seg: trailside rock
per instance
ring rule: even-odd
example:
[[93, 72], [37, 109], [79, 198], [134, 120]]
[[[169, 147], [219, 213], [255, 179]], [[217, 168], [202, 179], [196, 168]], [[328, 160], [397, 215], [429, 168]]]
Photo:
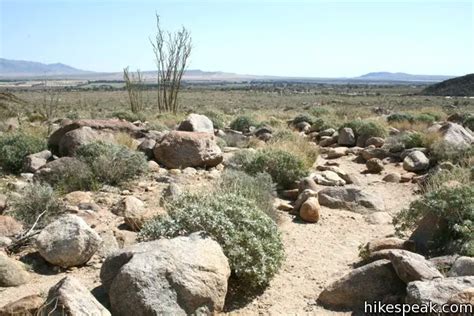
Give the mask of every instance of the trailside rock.
[[[398, 238], [388, 237], [390, 238], [381, 238], [372, 240], [367, 243], [364, 248], [369, 254], [375, 252], [382, 250], [389, 249], [413, 249], [413, 243], [410, 241], [406, 241], [402, 239]], [[375, 214], [378, 212], [374, 213]]]
[[415, 281], [408, 284], [407, 289], [406, 303], [411, 304], [426, 304], [433, 303], [439, 306], [448, 302], [452, 296], [467, 289], [474, 287], [474, 276], [466, 276], [462, 277], [439, 278], [428, 281]]
[[227, 290], [227, 282], [230, 272], [228, 261], [219, 245], [213, 240], [198, 233], [194, 233], [187, 237], [179, 237], [171, 239], [161, 239], [156, 241], [141, 243], [125, 248], [108, 257], [103, 264], [100, 275], [103, 284], [109, 295], [113, 315], [129, 315], [130, 311], [134, 311], [134, 315], [162, 315], [212, 314], [222, 310]]
[[181, 122], [178, 128], [179, 131], [202, 132], [214, 134], [214, 127], [212, 122], [207, 116], [193, 113], [194, 114], [189, 114], [185, 120]]
[[44, 228], [36, 238], [36, 246], [40, 254], [44, 259], [52, 264], [65, 268], [84, 264], [92, 257], [99, 247], [102, 241], [100, 237], [94, 230], [90, 228], [82, 218], [69, 214], [59, 218]]
[[0, 252], [0, 287], [9, 287], [18, 286], [28, 282], [30, 279], [30, 274], [26, 270], [24, 265], [20, 262], [16, 260], [10, 258], [2, 252]]
[[382, 160], [387, 157], [391, 155], [389, 153], [386, 149], [382, 148], [368, 147], [360, 151], [360, 155], [365, 161], [369, 160], [373, 158], [377, 158]]
[[61, 280], [49, 290], [48, 296], [45, 304], [42, 308], [42, 312], [46, 315], [57, 316], [63, 315], [78, 316], [86, 315], [109, 316], [112, 314], [101, 304], [96, 299], [78, 280], [71, 276], [67, 276]]
[[21, 233], [23, 229], [23, 225], [15, 219], [13, 217], [6, 215], [0, 215], [0, 237], [6, 237], [13, 236], [17, 235]]
[[61, 139], [58, 144], [58, 156], [73, 156], [78, 148], [83, 145], [96, 141], [101, 141], [110, 143], [114, 143], [115, 141], [113, 134], [108, 132], [95, 130], [88, 126], [84, 126], [73, 130], [66, 133]]
[[464, 256], [456, 259], [456, 260], [448, 273], [448, 276], [474, 276], [474, 258], [470, 257], [466, 257]]
[[32, 154], [25, 157], [24, 167], [23, 168], [26, 172], [30, 172], [34, 173], [46, 164], [48, 159], [52, 158], [52, 154], [49, 150], [45, 150], [38, 153]]
[[177, 168], [196, 167], [213, 167], [222, 162], [223, 158], [222, 152], [215, 142], [215, 136], [208, 133], [173, 131], [163, 137], [162, 141], [156, 144], [154, 151], [155, 160], [160, 163], [171, 169]]
[[318, 198], [321, 205], [336, 209], [339, 208], [365, 212], [368, 210], [384, 211], [385, 208], [384, 201], [378, 197], [361, 191], [361, 189], [355, 188], [333, 187], [326, 188], [318, 192]]
[[386, 182], [394, 183], [398, 183], [401, 182], [401, 175], [399, 173], [393, 172], [392, 173], [388, 173], [388, 174], [384, 176], [382, 180]]
[[340, 145], [345, 146], [354, 146], [356, 143], [356, 138], [354, 133], [352, 129], [347, 127], [339, 130], [339, 134], [337, 143]]
[[58, 154], [59, 145], [63, 137], [69, 132], [82, 127], [88, 127], [93, 130], [99, 132], [103, 131], [107, 133], [112, 133], [123, 132], [135, 138], [143, 137], [145, 133], [144, 129], [140, 128], [129, 122], [124, 120], [110, 119], [106, 119], [102, 120], [98, 119], [82, 119], [69, 122], [55, 131], [51, 134], [48, 140], [48, 147], [52, 149], [53, 153]]
[[365, 146], [367, 147], [372, 145], [378, 148], [382, 147], [385, 143], [385, 140], [381, 137], [371, 137], [366, 141]]
[[156, 144], [156, 142], [154, 139], [148, 138], [141, 142], [137, 148], [137, 150], [143, 152], [148, 159], [153, 159], [154, 156], [153, 151], [154, 148]]
[[412, 151], [404, 158], [403, 163], [403, 168], [407, 171], [413, 171], [413, 172], [426, 170], [429, 166], [429, 160], [422, 151]]
[[372, 302], [378, 300], [382, 300], [387, 296], [403, 293], [405, 285], [398, 277], [389, 260], [379, 260], [355, 269], [340, 279], [329, 285], [319, 296], [318, 301], [325, 306], [338, 309], [358, 309], [363, 307], [365, 302]]
[[473, 288], [469, 288], [457, 293], [450, 298], [447, 303], [450, 304], [454, 304], [458, 305], [463, 304], [467, 304], [474, 305], [474, 286]]
[[37, 312], [43, 304], [45, 300], [41, 296], [37, 295], [30, 295], [9, 303], [0, 308], [0, 315], [3, 316], [14, 316], [14, 315], [18, 316], [22, 315], [27, 316], [32, 315], [36, 315]]
[[315, 182], [321, 185], [328, 186], [342, 186], [346, 184], [346, 182], [336, 173], [332, 171], [328, 170], [327, 170], [325, 171], [324, 171], [320, 174], [315, 174], [313, 175], [314, 179]]
[[321, 208], [318, 201], [317, 197], [310, 197], [301, 205], [299, 212], [300, 218], [307, 222], [314, 223], [318, 222], [320, 217], [320, 212]]
[[458, 124], [450, 122], [446, 122], [439, 128], [438, 132], [442, 135], [443, 141], [452, 146], [467, 147], [474, 144], [474, 136], [467, 130], [462, 126]]
[[384, 168], [384, 166], [381, 160], [377, 158], [370, 158], [366, 163], [367, 171], [370, 173], [380, 173]]
[[431, 280], [437, 278], [443, 278], [443, 275], [436, 269], [435, 265], [430, 262], [420, 255], [415, 253], [404, 250], [391, 250], [389, 253], [389, 257], [392, 264], [396, 272], [400, 279], [406, 283], [416, 281]]

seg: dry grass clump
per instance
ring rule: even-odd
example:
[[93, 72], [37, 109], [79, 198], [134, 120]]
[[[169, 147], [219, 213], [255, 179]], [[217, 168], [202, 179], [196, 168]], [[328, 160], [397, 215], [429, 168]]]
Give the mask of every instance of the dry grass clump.
[[280, 132], [277, 131], [274, 138], [271, 140], [267, 146], [270, 148], [279, 149], [290, 152], [303, 159], [307, 168], [311, 168], [315, 162], [319, 154], [319, 150], [315, 143], [311, 142], [294, 132], [289, 131], [287, 132], [280, 131]]

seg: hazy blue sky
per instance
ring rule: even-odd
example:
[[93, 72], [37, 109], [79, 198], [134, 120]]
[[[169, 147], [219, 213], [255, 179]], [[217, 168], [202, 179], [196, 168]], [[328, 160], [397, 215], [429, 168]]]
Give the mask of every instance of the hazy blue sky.
[[194, 49], [190, 69], [215, 70], [251, 74], [334, 77], [339, 76], [354, 76], [373, 71], [396, 71], [420, 74], [439, 74], [460, 75], [474, 72], [474, 1], [400, 1], [396, 2], [376, 1], [249, 1], [190, 1], [104, 0], [100, 1], [82, 0], [1, 0], [0, 56], [4, 58], [38, 61], [47, 63], [62, 62], [78, 68], [97, 71], [119, 71], [127, 65], [144, 70], [155, 69], [149, 38], [154, 32], [154, 11], [161, 15], [163, 27], [174, 30], [183, 25], [192, 31]]

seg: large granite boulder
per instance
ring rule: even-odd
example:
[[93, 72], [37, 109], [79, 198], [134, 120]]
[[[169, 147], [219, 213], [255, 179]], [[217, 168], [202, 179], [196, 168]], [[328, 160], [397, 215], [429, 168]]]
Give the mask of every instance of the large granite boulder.
[[180, 237], [141, 243], [125, 248], [108, 257], [103, 264], [100, 275], [103, 284], [108, 293], [113, 315], [130, 315], [130, 310], [136, 315], [170, 315], [211, 314], [222, 311], [227, 290], [227, 282], [230, 272], [228, 261], [219, 245], [213, 240], [198, 233], [194, 233], [187, 237]]
[[356, 188], [334, 187], [330, 187], [319, 191], [318, 194], [319, 203], [324, 206], [335, 209], [339, 208], [363, 212], [372, 211], [384, 211], [385, 207], [382, 199], [374, 195], [364, 192], [360, 189]]
[[215, 136], [208, 133], [175, 131], [172, 131], [163, 137], [162, 141], [157, 143], [154, 149], [155, 160], [160, 163], [171, 169], [191, 167], [213, 167], [222, 162], [223, 158], [222, 152], [215, 142]]
[[178, 128], [179, 131], [200, 132], [202, 132], [214, 134], [214, 127], [212, 122], [207, 116], [198, 114], [189, 114], [185, 120], [181, 122]]

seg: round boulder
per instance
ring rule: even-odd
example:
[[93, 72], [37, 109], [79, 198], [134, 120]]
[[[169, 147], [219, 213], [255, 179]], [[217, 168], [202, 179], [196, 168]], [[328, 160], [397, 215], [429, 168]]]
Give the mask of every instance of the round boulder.
[[178, 128], [179, 131], [200, 132], [209, 133], [214, 134], [214, 127], [212, 122], [207, 116], [198, 114], [189, 114], [185, 120], [181, 122]]
[[429, 160], [423, 152], [415, 150], [407, 154], [403, 161], [403, 168], [407, 171], [415, 172], [420, 171], [426, 170], [429, 166]]
[[78, 266], [86, 263], [94, 254], [102, 243], [100, 236], [91, 228], [87, 224], [83, 219], [77, 216], [69, 214], [56, 220], [47, 226], [41, 231], [36, 240], [36, 246], [40, 254], [44, 259], [52, 264], [65, 268], [73, 266]]
[[321, 208], [317, 197], [309, 197], [302, 205], [299, 211], [299, 214], [302, 219], [307, 222], [315, 223], [319, 221], [320, 215], [320, 210]]
[[223, 158], [222, 152], [215, 142], [215, 136], [208, 133], [175, 131], [172, 131], [163, 137], [162, 141], [157, 143], [153, 150], [156, 161], [171, 169], [191, 167], [213, 167], [222, 162]]

